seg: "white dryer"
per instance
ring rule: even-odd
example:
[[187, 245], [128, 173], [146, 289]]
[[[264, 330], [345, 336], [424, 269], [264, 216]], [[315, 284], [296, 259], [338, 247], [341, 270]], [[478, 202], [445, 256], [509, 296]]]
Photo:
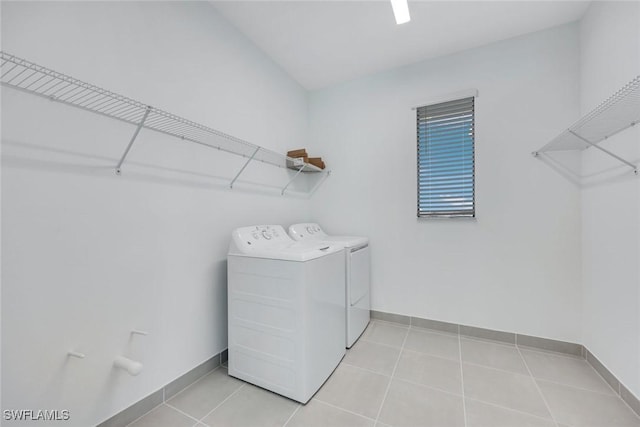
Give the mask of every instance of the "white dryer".
[[330, 245], [339, 245], [344, 248], [345, 267], [346, 315], [346, 347], [350, 348], [357, 340], [366, 328], [370, 320], [370, 258], [369, 239], [365, 237], [347, 236], [335, 236], [327, 235], [317, 223], [302, 223], [289, 226], [289, 234], [295, 241], [318, 241]]
[[294, 242], [280, 225], [262, 225], [236, 229], [233, 233], [228, 255], [228, 371], [230, 375], [303, 403], [308, 402], [337, 366], [345, 353], [344, 281], [345, 269], [342, 247], [318, 242]]

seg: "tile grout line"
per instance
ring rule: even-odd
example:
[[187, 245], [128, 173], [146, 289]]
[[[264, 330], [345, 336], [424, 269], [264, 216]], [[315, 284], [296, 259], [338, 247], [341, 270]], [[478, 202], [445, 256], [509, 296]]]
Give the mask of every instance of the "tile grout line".
[[446, 361], [458, 361], [458, 358], [452, 358], [425, 352], [417, 350], [403, 348], [402, 350], [408, 352], [426, 356]]
[[379, 319], [371, 319], [371, 321], [372, 323], [377, 322], [379, 322], [392, 325], [392, 326], [401, 327], [407, 327], [407, 328], [411, 326], [410, 324], [401, 323], [397, 322]]
[[[157, 409], [164, 404], [182, 413], [182, 411], [166, 403], [166, 385], [161, 389], [162, 391], [162, 402], [143, 414], [132, 421], [126, 425], [127, 427], [131, 425], [139, 420]], [[212, 370], [206, 373], [181, 390], [172, 397], [176, 396], [206, 376], [211, 373], [219, 367], [217, 367]], [[195, 419], [189, 415], [183, 412], [183, 414], [190, 418]], [[196, 419], [198, 423], [200, 421]]]
[[478, 402], [487, 405], [513, 412], [542, 420], [555, 422], [552, 418], [547, 418], [517, 409], [487, 401], [473, 397], [469, 397], [465, 398], [471, 401]]
[[[524, 345], [518, 345], [516, 333], [516, 343], [511, 343], [468, 335], [462, 335], [458, 332], [460, 355], [462, 355], [461, 340], [466, 339], [478, 342], [485, 342], [506, 347], [515, 348], [524, 364], [528, 374], [470, 362], [463, 362], [473, 365], [506, 373], [527, 376], [533, 380], [537, 390], [542, 398], [549, 413], [549, 418], [544, 417], [493, 403], [470, 397], [469, 401], [474, 401], [544, 420], [553, 422], [556, 427], [561, 426], [554, 417], [549, 405], [539, 386], [538, 382], [546, 382], [577, 390], [604, 396], [622, 397], [620, 390], [617, 392], [591, 364], [586, 356]], [[598, 391], [569, 384], [541, 378], [534, 377], [523, 355], [523, 351], [552, 356], [572, 360], [585, 360], [589, 365], [607, 385], [612, 392]], [[412, 322], [408, 326], [410, 331], [432, 333], [445, 336], [450, 336], [454, 333], [415, 326]], [[402, 381], [444, 393], [460, 396], [450, 392], [408, 380], [402, 378]], [[346, 363], [348, 365], [361, 370], [387, 377], [387, 375], [359, 366]], [[379, 323], [388, 324], [394, 324], [398, 327], [404, 327], [408, 325], [376, 319]], [[446, 360], [453, 360], [418, 351], [417, 353]], [[407, 335], [400, 352], [411, 351], [405, 348]], [[388, 347], [397, 348], [386, 344], [378, 343], [364, 339], [366, 341]], [[624, 399], [621, 399], [625, 405], [631, 409], [634, 415], [638, 416]], [[391, 378], [395, 378], [395, 368]], [[380, 411], [376, 423], [380, 423], [379, 419]], [[459, 332], [461, 325], [456, 325]], [[386, 400], [387, 390], [382, 406]], [[618, 380], [619, 388], [622, 384]]]
[[[358, 342], [362, 341], [367, 343], [374, 344], [390, 348], [397, 349], [401, 348], [401, 347], [389, 345], [389, 344], [380, 343], [375, 341], [373, 341], [363, 338], [362, 338], [358, 340]], [[350, 348], [354, 348], [356, 346], [355, 345]]]
[[487, 343], [503, 346], [508, 347], [514, 347], [518, 344], [508, 342], [479, 337], [466, 335], [460, 335], [461, 339], [468, 340], [476, 342]]
[[[631, 407], [631, 406], [622, 396], [622, 390], [623, 384], [614, 376], [618, 382], [618, 391], [615, 390], [598, 371], [586, 358], [585, 360], [593, 371], [595, 371], [598, 376], [603, 379], [603, 380], [610, 388], [614, 392], [614, 396], [619, 398], [631, 411], [635, 415], [640, 419], [640, 414], [636, 413], [635, 409]], [[584, 391], [590, 391], [589, 389]], [[604, 367], [609, 371], [608, 368]], [[597, 393], [599, 392], [594, 392]]]
[[633, 415], [634, 414], [640, 421], [640, 414], [636, 413], [636, 411], [627, 403], [625, 399], [624, 399], [620, 396], [616, 396], [619, 397], [621, 401], [622, 399], [623, 404], [626, 405]]
[[[636, 412], [636, 411], [622, 396], [622, 387], [624, 386], [626, 390], [626, 387], [619, 381], [618, 380], [619, 390], [619, 394], [617, 395], [622, 401], [631, 411], [639, 420], [640, 418], [640, 413]], [[635, 398], [635, 394], [631, 393], [633, 398]]]
[[[408, 316], [411, 320], [406, 324], [395, 321], [372, 318], [372, 322], [380, 322], [397, 326], [398, 327], [407, 327], [414, 328], [420, 331], [426, 331], [442, 335], [458, 335], [464, 338], [494, 342], [499, 344], [512, 345], [517, 345], [517, 336], [528, 336], [514, 332], [510, 332], [488, 329], [485, 330], [492, 332], [502, 332], [514, 335], [515, 339], [513, 343], [488, 338], [484, 338], [476, 335], [469, 335], [460, 333], [460, 328], [468, 325], [462, 325], [454, 323], [444, 322], [450, 325], [455, 326], [458, 332], [457, 333], [444, 331], [444, 330], [414, 325], [412, 320], [414, 316]], [[539, 351], [539, 352], [555, 354], [565, 357], [587, 359], [581, 355], [559, 351], [551, 350], [541, 347], [522, 345], [521, 346], [524, 350]], [[575, 344], [583, 346], [585, 345], [571, 342], [557, 341], [564, 344]], [[534, 338], [540, 338], [544, 340], [556, 341], [557, 340], [534, 336]], [[421, 320], [431, 320], [418, 318]]]
[[374, 422], [375, 423], [377, 423], [376, 419], [368, 417], [368, 416], [358, 413], [355, 412], [341, 407], [322, 400], [317, 398], [313, 398], [313, 400], [330, 407], [337, 409], [341, 411], [346, 412], [351, 414]]
[[[446, 394], [457, 397], [461, 397], [463, 395], [457, 393], [446, 390], [417, 382], [408, 379], [395, 377], [396, 381], [404, 382], [424, 388]], [[376, 375], [382, 376], [389, 379], [392, 379], [392, 377], [370, 370], [370, 369], [342, 362], [342, 364]], [[326, 403], [328, 403], [318, 398], [313, 399]], [[443, 359], [445, 360], [452, 361], [451, 359]], [[338, 406], [335, 406], [341, 409], [345, 409]]]
[[[463, 364], [471, 365], [477, 367], [484, 368], [504, 373], [517, 375], [569, 388], [608, 397], [620, 397], [614, 394], [600, 392], [571, 385], [541, 378], [536, 378], [529, 374], [524, 374], [512, 371], [505, 370], [475, 363], [464, 361]], [[404, 378], [395, 377], [396, 380], [407, 383], [438, 392], [457, 397], [463, 397], [462, 393], [457, 393], [453, 392], [429, 385], [417, 382]], [[478, 398], [468, 397], [463, 398], [487, 404], [504, 409], [517, 412], [542, 419], [550, 420], [544, 417], [510, 407], [498, 404]], [[344, 362], [340, 363], [353, 368], [388, 378], [392, 378], [390, 376], [359, 366]], [[324, 401], [314, 397], [314, 400], [331, 405]], [[332, 405], [342, 410], [349, 411], [337, 405]], [[448, 359], [440, 358], [449, 361], [455, 361], [452, 359]], [[404, 350], [402, 351], [414, 352], [412, 350]], [[361, 416], [367, 418], [366, 416], [358, 414]], [[426, 353], [415, 352], [420, 354]]]
[[286, 427], [287, 425], [295, 415], [300, 409], [303, 405], [299, 404], [298, 405], [291, 415], [289, 417], [285, 422], [282, 427]]
[[[478, 363], [459, 360], [460, 364], [464, 364], [500, 372], [534, 378], [534, 379], [558, 385], [565, 387], [606, 396], [620, 396], [612, 389], [613, 393], [609, 393], [586, 388], [570, 384], [533, 376], [531, 372], [524, 373], [495, 367]], [[404, 378], [397, 378], [399, 380], [441, 392], [457, 396], [464, 395], [417, 382]], [[390, 378], [391, 376], [374, 370], [343, 361], [341, 364], [347, 365], [370, 373]], [[453, 359], [413, 350], [402, 348], [401, 353], [405, 351], [422, 355], [446, 361], [457, 361]], [[572, 357], [568, 357], [570, 360], [579, 360]], [[468, 399], [483, 401], [480, 399], [470, 398]], [[516, 409], [507, 407], [502, 408], [514, 410]], [[515, 346], [511, 346], [507, 344], [507, 347], [515, 348]], [[397, 349], [399, 347], [390, 347]], [[461, 353], [461, 345], [459, 349]], [[561, 355], [559, 357], [565, 357]]]
[[203, 420], [207, 417], [226, 402], [227, 401], [236, 394], [242, 389], [243, 389], [246, 383], [244, 381], [238, 388], [210, 411], [202, 417], [199, 421], [203, 423], [204, 424]]
[[[463, 371], [462, 352], [462, 343], [461, 345], [462, 340], [460, 334], [458, 334], [459, 359], [460, 366], [461, 382], [462, 401], [463, 407], [463, 413], [464, 425], [465, 427], [468, 425], [467, 420], [466, 406], [466, 402], [464, 390], [464, 375]], [[458, 328], [459, 331], [459, 325]]]
[[[156, 392], [162, 390], [162, 402], [143, 414], [138, 417], [126, 425], [126, 427], [131, 425], [158, 408], [164, 404], [166, 404], [166, 388], [170, 383], [157, 390]], [[172, 398], [176, 396], [194, 384], [220, 367], [218, 364], [216, 367], [202, 375], [175, 394]], [[188, 416], [192, 419], [193, 417]], [[139, 403], [139, 401], [135, 403]], [[136, 404], [134, 403], [132, 406]]]
[[450, 336], [448, 337], [456, 336], [460, 336], [458, 335], [460, 334], [451, 332], [443, 331], [436, 329], [432, 329], [423, 327], [415, 326], [411, 326], [410, 329], [414, 330], [417, 332], [429, 333], [434, 334], [441, 336]]
[[519, 348], [524, 351], [556, 356], [559, 357], [577, 360], [582, 360], [586, 361], [586, 359], [580, 356], [574, 354], [568, 353], [559, 352], [551, 350], [547, 350], [543, 348], [535, 347], [528, 346], [519, 344], [514, 344]]
[[[613, 392], [611, 393], [590, 389], [571, 384], [561, 382], [549, 379], [538, 377], [531, 375], [534, 379], [570, 388], [597, 394], [608, 396], [620, 396], [620, 395], [593, 366], [589, 363], [587, 359], [568, 356], [561, 354], [557, 354], [553, 352], [540, 352], [533, 350], [528, 350], [531, 348], [527, 347], [524, 350], [546, 355], [550, 354], [558, 357], [567, 358], [571, 360], [577, 360], [584, 361], [588, 365], [591, 370], [597, 374], [599, 378], [603, 380], [604, 384]], [[520, 353], [523, 359], [525, 358], [520, 351]], [[525, 362], [526, 365], [526, 359]]]
[[528, 377], [532, 376], [530, 372], [523, 373], [505, 369], [499, 368], [496, 367], [469, 361], [464, 361], [463, 363], [465, 364], [490, 370], [517, 375]]
[[504, 369], [495, 367], [474, 362], [466, 361], [462, 362], [465, 364], [483, 368], [495, 371], [512, 374], [524, 376], [526, 377], [531, 376], [529, 373], [525, 373]]
[[[169, 400], [171, 400], [175, 397], [179, 395], [199, 382], [209, 375], [216, 371], [216, 370], [220, 369], [220, 365], [219, 365], [215, 367], [215, 368], [201, 376], [191, 383], [172, 396]], [[163, 402], [166, 403], [166, 400], [164, 400], [164, 387], [163, 389]]]
[[[470, 365], [495, 371], [517, 375], [534, 378], [536, 380], [547, 382], [558, 385], [570, 388], [588, 392], [606, 396], [616, 396], [615, 391], [613, 394], [577, 386], [570, 384], [534, 376], [532, 373], [523, 373], [512, 371], [507, 370], [490, 366], [467, 361], [465, 361], [464, 364]], [[529, 367], [525, 365], [525, 367]]]
[[537, 382], [530, 369], [526, 360], [522, 354], [519, 347], [516, 344], [516, 348], [528, 371], [531, 379], [532, 379], [537, 390], [543, 401], [548, 412], [556, 427], [560, 427], [550, 407]]
[[[603, 365], [604, 367], [616, 380], [618, 384], [618, 390], [616, 391], [608, 382], [604, 377], [593, 365], [588, 358], [589, 351], [585, 348], [586, 351], [584, 359], [592, 369], [596, 372], [613, 391], [615, 396], [620, 398], [625, 405], [640, 419], [640, 414], [636, 412], [636, 411], [622, 396], [622, 389], [623, 385], [626, 388], [618, 378], [614, 375], [611, 372], [607, 367]], [[597, 359], [592, 353], [592, 357]], [[602, 364], [598, 359], [598, 361], [602, 366]]]
[[[379, 323], [385, 325], [391, 326], [396, 328], [407, 329], [411, 326], [410, 325], [401, 323], [386, 321], [378, 319], [372, 319], [366, 329], [367, 329], [369, 325]], [[364, 334], [361, 335], [364, 336]]]
[[463, 396], [462, 393], [457, 393], [446, 390], [428, 385], [420, 383], [410, 380], [402, 378], [395, 377], [396, 380], [400, 382], [404, 382], [410, 384], [423, 388], [427, 389], [459, 398]]
[[[518, 375], [523, 376], [529, 376], [537, 380], [538, 380], [570, 388], [579, 390], [598, 394], [608, 396], [613, 396], [617, 395], [611, 387], [613, 394], [601, 391], [594, 390], [566, 383], [544, 378], [534, 376], [529, 370], [525, 361], [525, 366], [529, 372], [527, 373], [523, 373], [494, 367], [494, 366], [485, 365], [473, 362], [464, 361], [464, 365], [465, 364], [500, 372]], [[520, 352], [520, 354], [523, 360], [524, 358]]]
[[376, 425], [379, 421], [379, 418], [381, 414], [383, 407], [387, 397], [398, 365], [401, 358], [404, 347], [410, 331], [410, 327], [406, 329], [401, 348], [401, 350], [397, 358], [390, 378], [378, 411], [375, 421]]
[[377, 375], [383, 376], [387, 378], [391, 378], [391, 375], [378, 372], [368, 368], [363, 367], [346, 362], [344, 362], [344, 361], [340, 363], [340, 365], [344, 365], [359, 369], [360, 370], [371, 373]]
[[172, 406], [171, 404], [165, 403], [166, 406], [174, 410], [191, 419], [196, 421], [196, 425], [197, 424], [201, 421], [196, 418], [181, 410], [176, 407]]
[[608, 393], [600, 391], [597, 391], [590, 389], [569, 384], [556, 381], [543, 378], [533, 377], [536, 380], [553, 384], [576, 390], [597, 394], [602, 396], [606, 396], [621, 397], [615, 393]]
[[[510, 407], [498, 404], [478, 398], [472, 397], [465, 397], [465, 399], [482, 403], [488, 405], [514, 412], [548, 421], [551, 419], [520, 410]], [[404, 382], [423, 388], [456, 397], [461, 398], [463, 395], [435, 387], [396, 377], [397, 381]], [[368, 419], [373, 420], [373, 419], [365, 416], [348, 410], [337, 405], [330, 404], [315, 397], [313, 400], [329, 405], [344, 411], [349, 412]], [[360, 367], [353, 365], [349, 365], [351, 367], [376, 374], [376, 372]], [[502, 371], [506, 373], [514, 373], [509, 371]], [[474, 365], [478, 367], [483, 365]], [[606, 396], [612, 396], [611, 394]], [[389, 378], [391, 377], [385, 376]]]
[[[614, 393], [616, 395], [622, 398], [621, 387], [622, 385], [620, 381], [614, 376], [618, 384], [618, 390], [612, 387], [602, 374], [590, 363], [588, 359], [585, 358], [584, 360], [591, 369], [593, 371], [601, 378]], [[604, 369], [605, 369], [609, 372], [608, 368], [604, 367], [604, 365], [603, 364]]]
[[[396, 347], [393, 348], [400, 351], [400, 353], [406, 352], [437, 359], [442, 361], [451, 362], [457, 362], [460, 360], [435, 355], [414, 350], [408, 349], [403, 349]], [[347, 365], [353, 367], [375, 374], [391, 378], [393, 374], [387, 374], [368, 368], [356, 365], [352, 363], [343, 360], [340, 364]], [[491, 368], [491, 367], [474, 363], [468, 362], [464, 363], [471, 364], [477, 366]], [[417, 384], [421, 384], [402, 378], [398, 378], [405, 381]], [[513, 373], [517, 372], [508, 371], [504, 370], [504, 372]], [[503, 370], [496, 368], [492, 369], [499, 370]]]
[[130, 426], [141, 419], [142, 418], [156, 410], [164, 403], [161, 403], [150, 410], [146, 412], [140, 416], [130, 422], [131, 423], [126, 424], [126, 427], [128, 427]]

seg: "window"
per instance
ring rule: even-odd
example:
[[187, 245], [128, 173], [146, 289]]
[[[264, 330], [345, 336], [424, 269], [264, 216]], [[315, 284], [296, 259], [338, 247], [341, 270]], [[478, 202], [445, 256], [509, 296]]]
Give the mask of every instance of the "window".
[[475, 217], [474, 126], [474, 97], [460, 99], [417, 108], [417, 174], [418, 188], [417, 217]]

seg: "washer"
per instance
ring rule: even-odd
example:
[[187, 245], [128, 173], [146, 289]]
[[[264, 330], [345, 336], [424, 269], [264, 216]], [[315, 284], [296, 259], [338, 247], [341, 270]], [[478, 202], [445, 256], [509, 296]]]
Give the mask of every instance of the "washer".
[[364, 331], [370, 320], [370, 258], [369, 239], [365, 237], [347, 236], [328, 236], [317, 223], [301, 223], [289, 226], [289, 234], [295, 241], [320, 241], [329, 245], [339, 245], [344, 248], [344, 255], [346, 268], [345, 278], [346, 294], [346, 347], [350, 348], [357, 340]]
[[345, 354], [345, 316], [344, 282], [345, 268], [342, 247], [318, 242], [294, 242], [280, 225], [260, 225], [236, 229], [233, 233], [228, 255], [228, 371], [230, 375], [303, 403], [307, 402], [333, 372]]

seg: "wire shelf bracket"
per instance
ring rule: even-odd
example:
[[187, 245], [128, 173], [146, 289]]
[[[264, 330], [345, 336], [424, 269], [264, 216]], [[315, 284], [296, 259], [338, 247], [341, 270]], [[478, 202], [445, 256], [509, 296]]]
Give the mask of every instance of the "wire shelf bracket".
[[295, 174], [289, 181], [282, 190], [280, 195], [284, 195], [284, 194], [286, 190], [290, 185], [298, 176], [305, 168], [307, 165], [307, 163], [304, 163], [298, 170]]
[[329, 170], [326, 174], [325, 173], [319, 181], [318, 179], [318, 181], [311, 190], [309, 194], [312, 195], [315, 193], [318, 188], [319, 188], [326, 178], [327, 178], [331, 175], [331, 171]]
[[251, 156], [244, 164], [242, 167], [235, 176], [230, 183], [230, 188], [232, 189], [235, 182], [239, 177], [248, 165], [254, 158], [260, 149], [260, 147], [258, 147]]
[[[122, 166], [142, 128], [151, 130], [203, 146], [243, 157], [248, 159], [230, 183], [231, 189], [250, 162], [255, 161], [282, 168], [286, 168], [296, 160], [287, 156], [184, 118], [55, 71], [0, 50], [0, 83], [5, 86], [97, 114], [128, 123], [136, 127], [135, 131], [116, 167], [116, 173], [120, 175]], [[310, 164], [304, 164], [304, 173], [311, 172], [321, 173], [328, 176], [331, 171], [322, 169]], [[299, 170], [281, 191], [283, 195], [290, 185], [299, 175]]]
[[537, 151], [532, 152], [532, 156], [538, 156], [542, 153], [556, 151], [582, 150], [593, 147], [626, 165], [632, 168], [635, 174], [638, 175], [638, 166], [631, 162], [600, 146], [598, 144], [614, 135], [640, 123], [640, 74], [601, 104], [570, 127]]
[[146, 120], [151, 109], [151, 107], [149, 106], [137, 127], [132, 137], [121, 158], [116, 167], [116, 174], [121, 174], [121, 167], [138, 135], [144, 124]]

